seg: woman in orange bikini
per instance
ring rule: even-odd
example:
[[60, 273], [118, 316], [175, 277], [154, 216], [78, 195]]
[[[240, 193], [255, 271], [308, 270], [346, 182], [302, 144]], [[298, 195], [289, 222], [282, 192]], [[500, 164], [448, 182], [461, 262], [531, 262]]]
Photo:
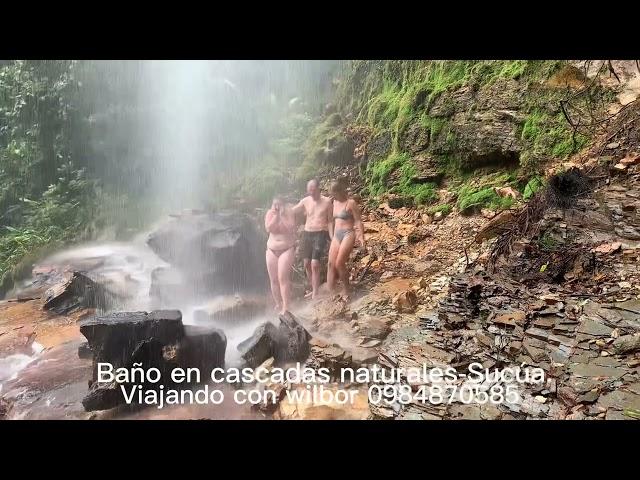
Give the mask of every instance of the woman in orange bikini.
[[271, 208], [267, 212], [265, 218], [265, 227], [269, 235], [266, 253], [266, 260], [268, 272], [270, 279], [271, 290], [276, 307], [282, 314], [288, 311], [290, 298], [290, 275], [295, 257], [296, 227], [295, 217], [290, 205], [286, 204], [281, 196], [276, 196], [273, 200]]
[[342, 294], [345, 299], [349, 299], [349, 275], [346, 264], [356, 241], [364, 250], [365, 246], [364, 231], [360, 214], [360, 210], [355, 200], [349, 198], [346, 189], [340, 181], [333, 181], [330, 188], [330, 193], [333, 198], [334, 235], [330, 245], [329, 254], [328, 279], [328, 286], [331, 292], [335, 291], [336, 281], [339, 277], [342, 282]]

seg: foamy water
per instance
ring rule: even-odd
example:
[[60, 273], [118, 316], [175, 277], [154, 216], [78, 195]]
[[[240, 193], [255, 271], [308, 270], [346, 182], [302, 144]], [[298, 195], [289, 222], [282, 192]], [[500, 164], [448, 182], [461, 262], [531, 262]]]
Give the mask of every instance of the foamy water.
[[32, 355], [20, 354], [16, 354], [10, 355], [4, 358], [0, 358], [0, 392], [2, 392], [3, 384], [8, 381], [14, 380], [18, 376], [19, 372], [25, 368], [38, 357], [39, 354], [43, 351], [44, 347], [36, 342], [33, 342], [31, 346], [32, 350]]

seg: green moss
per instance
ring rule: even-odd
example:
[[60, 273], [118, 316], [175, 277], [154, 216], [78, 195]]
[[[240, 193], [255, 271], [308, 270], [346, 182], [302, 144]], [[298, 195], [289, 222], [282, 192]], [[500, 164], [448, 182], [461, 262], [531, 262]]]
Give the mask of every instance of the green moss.
[[587, 144], [589, 139], [585, 136], [579, 133], [574, 134], [561, 112], [553, 115], [544, 110], [535, 108], [528, 115], [522, 127], [521, 135], [525, 148], [521, 155], [521, 164], [528, 170], [534, 170], [540, 161], [549, 158], [556, 158], [563, 159], [580, 150]]
[[391, 153], [386, 159], [371, 163], [367, 167], [366, 174], [368, 178], [367, 186], [369, 194], [376, 196], [383, 193], [389, 189], [387, 184], [390, 174], [397, 168], [405, 162], [408, 161], [408, 154], [403, 154]]
[[485, 208], [494, 210], [510, 208], [513, 203], [513, 199], [510, 197], [500, 197], [495, 191], [493, 187], [485, 188], [478, 190], [468, 187], [462, 187], [458, 194], [457, 208], [462, 212], [467, 211], [472, 208], [475, 209], [480, 209]]
[[448, 215], [452, 210], [452, 209], [451, 205], [447, 204], [442, 204], [428, 208], [428, 213], [432, 215], [438, 212], [442, 212], [444, 216], [445, 215]]
[[[404, 197], [411, 198], [415, 205], [421, 205], [429, 203], [435, 199], [437, 195], [435, 190], [436, 186], [432, 183], [416, 183], [415, 178], [418, 174], [418, 170], [408, 154], [404, 153], [391, 153], [388, 157], [381, 161], [370, 163], [365, 173], [367, 180], [367, 191], [370, 195], [377, 196], [387, 192], [398, 194]], [[389, 176], [394, 173], [395, 181], [391, 185]]]
[[544, 186], [543, 178], [539, 176], [535, 176], [529, 180], [524, 189], [523, 196], [523, 200], [527, 200], [533, 196], [538, 190]]
[[323, 122], [316, 125], [311, 131], [307, 139], [304, 143], [302, 148], [303, 158], [307, 161], [316, 161], [317, 159], [322, 153], [329, 142], [336, 139], [342, 135], [340, 124], [337, 125], [334, 119], [330, 116]]

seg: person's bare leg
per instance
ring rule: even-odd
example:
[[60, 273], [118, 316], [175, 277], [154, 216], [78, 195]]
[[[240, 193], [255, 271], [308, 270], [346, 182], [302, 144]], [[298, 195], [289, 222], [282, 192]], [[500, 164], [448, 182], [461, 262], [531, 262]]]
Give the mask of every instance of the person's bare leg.
[[295, 248], [292, 248], [281, 254], [278, 260], [278, 278], [282, 300], [282, 308], [280, 313], [284, 313], [289, 310], [290, 294], [290, 276], [292, 267], [295, 257]]
[[314, 259], [311, 260], [312, 280], [312, 299], [316, 299], [319, 293], [320, 281], [321, 268], [319, 260]]
[[278, 279], [278, 262], [279, 258], [267, 249], [266, 254], [266, 258], [267, 268], [270, 280], [271, 291], [276, 307], [278, 310], [282, 308], [281, 301], [281, 296], [280, 287]]
[[340, 245], [336, 260], [336, 266], [340, 279], [342, 282], [342, 294], [346, 297], [348, 297], [350, 292], [349, 275], [346, 265], [354, 245], [355, 241], [355, 234], [352, 232], [344, 237]]
[[[306, 258], [304, 260], [304, 267], [305, 267], [307, 282], [311, 289], [312, 287], [312, 273], [311, 260]], [[305, 298], [309, 297], [305, 294]]]
[[338, 273], [335, 267], [337, 255], [339, 250], [340, 243], [334, 238], [331, 242], [328, 257], [327, 284], [330, 293], [333, 294], [335, 290], [336, 286], [336, 282]]

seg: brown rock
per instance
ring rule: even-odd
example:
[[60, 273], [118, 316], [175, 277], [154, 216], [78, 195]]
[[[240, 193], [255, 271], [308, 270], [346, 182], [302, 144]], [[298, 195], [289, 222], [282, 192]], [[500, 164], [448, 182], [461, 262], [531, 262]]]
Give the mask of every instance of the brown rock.
[[546, 316], [548, 317], [539, 317], [534, 320], [533, 325], [536, 327], [544, 329], [553, 329], [556, 323], [556, 319], [554, 317], [550, 317]]
[[514, 199], [517, 199], [521, 197], [521, 193], [517, 191], [511, 187], [503, 187], [501, 188], [496, 188], [495, 190], [498, 195], [502, 197], [510, 197]]
[[415, 293], [411, 290], [407, 290], [399, 293], [393, 298], [392, 303], [396, 309], [400, 313], [410, 313], [414, 312], [418, 304], [418, 299]]
[[625, 158], [621, 159], [619, 163], [626, 166], [635, 165], [640, 164], [640, 155], [636, 154], [630, 154], [632, 155], [627, 155]]

